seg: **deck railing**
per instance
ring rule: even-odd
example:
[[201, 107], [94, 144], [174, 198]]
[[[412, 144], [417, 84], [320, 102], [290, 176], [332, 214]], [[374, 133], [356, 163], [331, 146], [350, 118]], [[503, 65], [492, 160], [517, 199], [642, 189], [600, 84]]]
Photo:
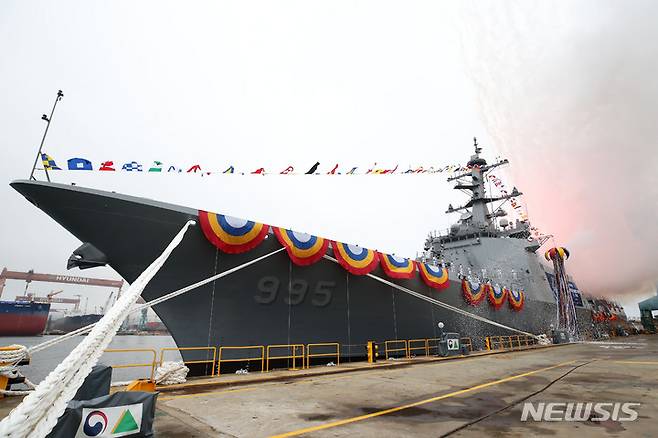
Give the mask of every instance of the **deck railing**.
[[149, 363], [132, 363], [112, 365], [112, 368], [128, 368], [143, 367], [147, 367], [151, 369], [150, 374], [150, 379], [153, 380], [156, 364], [156, 349], [140, 348], [132, 348], [130, 349], [107, 349], [103, 351], [106, 353], [126, 353], [135, 352], [148, 353], [152, 354], [152, 361]]
[[[250, 346], [223, 346], [219, 348], [219, 353], [217, 367], [217, 375], [219, 376], [221, 373], [221, 364], [231, 362], [242, 362], [261, 361], [261, 367], [260, 372], [264, 371], [265, 367], [265, 345], [252, 345]], [[255, 350], [260, 351], [260, 356], [250, 356], [243, 358], [235, 358], [223, 359], [223, 353], [226, 351], [245, 351], [248, 350]]]
[[[292, 366], [291, 370], [297, 370], [296, 365], [296, 360], [301, 359], [302, 368], [304, 367], [305, 355], [305, 344], [278, 344], [274, 345], [267, 345], [266, 367], [266, 371], [269, 371], [270, 361], [280, 359], [292, 359]], [[272, 349], [282, 349], [285, 348], [287, 353], [291, 353], [290, 354], [274, 356], [270, 353]], [[301, 354], [297, 354], [299, 350], [301, 350]]]
[[[312, 343], [306, 345], [306, 369], [310, 368], [310, 362], [311, 358], [324, 357], [336, 357], [336, 366], [340, 365], [340, 343]], [[313, 349], [321, 348], [321, 351], [326, 351], [328, 347], [335, 348], [335, 353], [334, 351], [328, 352], [313, 353], [312, 350]]]
[[527, 335], [513, 335], [511, 336], [490, 336], [485, 338], [486, 350], [513, 349], [518, 349], [538, 344], [535, 337]]
[[211, 372], [210, 376], [213, 377], [215, 374], [215, 364], [217, 352], [217, 348], [213, 346], [211, 347], [168, 347], [160, 349], [160, 355], [159, 366], [162, 366], [164, 359], [164, 355], [165, 351], [203, 351], [212, 352], [212, 359], [198, 360], [193, 360], [183, 361], [184, 364], [192, 364], [207, 363], [211, 364], [210, 366]]

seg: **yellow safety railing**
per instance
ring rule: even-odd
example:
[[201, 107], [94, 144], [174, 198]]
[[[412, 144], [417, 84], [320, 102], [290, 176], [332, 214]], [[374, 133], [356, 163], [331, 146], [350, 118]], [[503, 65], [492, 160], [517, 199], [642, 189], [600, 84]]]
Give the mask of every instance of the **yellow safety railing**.
[[460, 345], [466, 345], [468, 348], [469, 352], [472, 352], [473, 350], [472, 341], [470, 337], [461, 337], [460, 340]]
[[485, 338], [485, 342], [487, 350], [508, 349], [518, 349], [537, 344], [536, 340], [534, 337], [527, 335], [513, 335], [511, 336], [490, 336]]
[[151, 363], [132, 363], [124, 364], [112, 365], [112, 368], [121, 368], [144, 367], [151, 367], [150, 379], [153, 380], [154, 373], [156, 365], [157, 365], [156, 358], [157, 353], [156, 353], [155, 349], [150, 349], [142, 348], [140, 349], [107, 349], [103, 351], [106, 353], [116, 353], [133, 352], [137, 352], [152, 353], [153, 359]]
[[[389, 357], [389, 353], [400, 352], [404, 352], [404, 357], [409, 358], [408, 341], [406, 340], [389, 340], [385, 342], [385, 357], [387, 361]], [[389, 345], [398, 345], [402, 342], [403, 348], [389, 348]]]
[[[419, 350], [423, 352], [425, 356], [429, 356], [429, 350], [428, 339], [412, 339], [407, 341], [408, 343], [408, 355], [411, 356], [412, 352], [413, 351], [417, 351]], [[413, 346], [418, 343], [422, 343], [422, 345], [418, 346]]]
[[489, 336], [491, 337], [487, 337], [488, 341], [488, 349], [493, 350], [504, 348], [504, 346], [503, 341], [501, 336]]
[[427, 343], [428, 355], [432, 353], [432, 349], [436, 349], [438, 355], [438, 349], [439, 343], [441, 340], [441, 338], [429, 338], [428, 340], [427, 338]]
[[[304, 367], [305, 349], [305, 344], [279, 344], [277, 345], [267, 345], [266, 371], [269, 371], [270, 360], [277, 359], [292, 359], [292, 370], [296, 370], [295, 363], [296, 359], [302, 359], [302, 367]], [[280, 349], [285, 347], [289, 353], [290, 352], [293, 354], [281, 356], [272, 356], [270, 352], [272, 349]], [[301, 349], [301, 355], [297, 354], [298, 349]]]
[[[261, 362], [261, 373], [264, 369], [265, 365], [265, 347], [262, 345], [253, 345], [251, 346], [223, 346], [219, 348], [219, 353], [217, 363], [217, 375], [219, 376], [221, 373], [221, 364], [225, 362], [244, 362], [255, 361], [257, 360]], [[235, 350], [260, 350], [260, 356], [258, 356], [243, 358], [222, 359], [223, 351], [233, 351]]]
[[161, 367], [162, 365], [165, 351], [208, 351], [208, 352], [212, 351], [212, 359], [183, 361], [187, 366], [187, 364], [210, 363], [211, 373], [211, 377], [215, 376], [214, 375], [214, 365], [216, 358], [217, 348], [213, 346], [211, 347], [184, 347], [176, 348], [172, 347], [162, 348], [160, 351], [160, 358], [159, 363]]
[[[306, 345], [306, 369], [310, 368], [310, 359], [316, 357], [336, 357], [337, 362], [336, 365], [340, 365], [340, 347], [339, 343], [313, 343]], [[335, 347], [335, 352], [323, 353], [312, 353], [312, 348], [318, 348], [321, 347]]]

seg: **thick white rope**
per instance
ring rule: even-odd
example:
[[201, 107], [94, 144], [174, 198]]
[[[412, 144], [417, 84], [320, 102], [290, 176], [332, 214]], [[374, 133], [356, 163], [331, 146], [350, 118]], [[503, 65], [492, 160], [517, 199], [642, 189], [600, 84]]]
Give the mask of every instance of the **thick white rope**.
[[[372, 274], [365, 274], [369, 277], [375, 280], [395, 288], [403, 292], [438, 306], [477, 320], [508, 330], [530, 336], [536, 339], [536, 335], [516, 329], [478, 315], [471, 313], [459, 308], [437, 300], [412, 290], [396, 284]], [[325, 259], [338, 263], [336, 259], [328, 255], [324, 255]]]
[[43, 438], [51, 431], [60, 416], [64, 413], [67, 403], [71, 400], [122, 324], [129, 310], [134, 304], [150, 280], [155, 275], [182, 240], [186, 231], [195, 221], [188, 221], [163, 252], [132, 284], [108, 312], [95, 326], [84, 340], [28, 395], [23, 399], [22, 403], [0, 422], [0, 437], [24, 438], [31, 437]]
[[[0, 350], [0, 363], [11, 363], [11, 364], [19, 362], [27, 355], [27, 347], [21, 345], [14, 344], [3, 348], [9, 348], [6, 350]], [[0, 371], [3, 369], [0, 367]]]
[[13, 371], [0, 373], [9, 378], [14, 378], [23, 377], [23, 384], [29, 388], [28, 390], [14, 390], [12, 389], [8, 390], [4, 389], [0, 389], [0, 395], [9, 396], [21, 396], [30, 394], [34, 390], [36, 386], [16, 368]]
[[186, 379], [189, 369], [182, 361], [168, 361], [162, 363], [155, 371], [154, 379], [158, 385], [166, 385], [181, 384], [186, 382]]
[[0, 350], [0, 376], [4, 376], [10, 379], [22, 377], [24, 378], [24, 384], [31, 390], [5, 390], [4, 388], [0, 388], [0, 395], [9, 396], [20, 396], [29, 394], [34, 387], [35, 387], [33, 383], [22, 375], [18, 368], [18, 363], [26, 357], [28, 356], [27, 347], [15, 344], [8, 346], [8, 350]]

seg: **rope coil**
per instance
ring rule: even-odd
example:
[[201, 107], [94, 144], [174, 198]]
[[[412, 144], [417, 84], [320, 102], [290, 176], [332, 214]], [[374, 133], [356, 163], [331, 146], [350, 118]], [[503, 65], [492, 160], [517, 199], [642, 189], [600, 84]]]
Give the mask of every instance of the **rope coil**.
[[0, 375], [11, 379], [24, 378], [24, 383], [30, 390], [5, 390], [4, 388], [0, 388], [0, 394], [6, 396], [20, 396], [29, 394], [35, 387], [35, 385], [21, 373], [17, 367], [19, 363], [25, 359], [29, 358], [28, 348], [22, 345], [14, 344], [0, 349]]
[[186, 378], [189, 368], [181, 361], [170, 361], [164, 362], [156, 370], [154, 379], [158, 385], [166, 385], [181, 384], [186, 382]]

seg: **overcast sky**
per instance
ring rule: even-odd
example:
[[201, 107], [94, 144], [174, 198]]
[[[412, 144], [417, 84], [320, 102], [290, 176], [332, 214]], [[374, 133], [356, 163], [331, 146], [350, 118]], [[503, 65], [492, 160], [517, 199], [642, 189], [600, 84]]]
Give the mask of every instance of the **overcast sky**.
[[[7, 186], [10, 180], [27, 177], [45, 125], [40, 114], [49, 112], [57, 89], [64, 90], [45, 148], [62, 166], [69, 157], [81, 156], [94, 161], [161, 161], [186, 167], [198, 163], [217, 169], [226, 167], [280, 169], [290, 164], [306, 169], [319, 160], [323, 172], [338, 164], [342, 167], [463, 163], [472, 152], [472, 137], [477, 136], [489, 161], [500, 154], [510, 158], [511, 166], [501, 173], [508, 184], [522, 189], [533, 224], [556, 236], [555, 242], [573, 250], [567, 269], [584, 290], [623, 298], [634, 314], [636, 297], [653, 293], [658, 273], [656, 221], [658, 217], [656, 131], [656, 7], [650, 2], [587, 2], [471, 4], [467, 3], [358, 1], [196, 2], [4, 1], [0, 6], [1, 160], [0, 265], [17, 270], [63, 273], [67, 257], [80, 243]], [[117, 191], [244, 217], [407, 256], [414, 256], [430, 230], [444, 229], [458, 218], [444, 214], [448, 203], [458, 204], [465, 199], [445, 181], [445, 175], [360, 177], [194, 176], [60, 171], [53, 180]], [[112, 270], [71, 271], [73, 275], [119, 277]], [[108, 290], [85, 291], [93, 305], [104, 303]], [[34, 285], [30, 289], [42, 295], [58, 285]], [[25, 286], [10, 282], [9, 297]], [[68, 286], [66, 296], [81, 290]]]

